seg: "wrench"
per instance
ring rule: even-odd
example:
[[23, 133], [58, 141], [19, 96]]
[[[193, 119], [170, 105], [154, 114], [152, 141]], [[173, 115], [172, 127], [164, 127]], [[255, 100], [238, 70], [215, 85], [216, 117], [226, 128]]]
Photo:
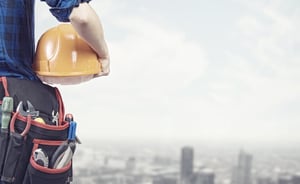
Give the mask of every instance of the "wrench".
[[24, 110], [23, 101], [20, 101], [16, 109], [17, 112], [23, 116], [31, 116], [33, 118], [39, 117], [39, 111], [36, 111], [33, 105], [27, 100], [27, 109], [26, 111]]

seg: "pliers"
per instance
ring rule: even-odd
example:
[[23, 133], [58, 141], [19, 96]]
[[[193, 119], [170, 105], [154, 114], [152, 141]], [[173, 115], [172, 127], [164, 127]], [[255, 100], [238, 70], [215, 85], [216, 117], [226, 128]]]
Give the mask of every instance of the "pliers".
[[68, 165], [72, 159], [73, 156], [75, 151], [76, 145], [75, 141], [76, 139], [76, 131], [77, 123], [73, 121], [70, 121], [68, 136], [68, 140], [67, 141], [62, 143], [56, 150], [53, 155], [50, 162], [50, 168], [57, 169], [62, 168]]

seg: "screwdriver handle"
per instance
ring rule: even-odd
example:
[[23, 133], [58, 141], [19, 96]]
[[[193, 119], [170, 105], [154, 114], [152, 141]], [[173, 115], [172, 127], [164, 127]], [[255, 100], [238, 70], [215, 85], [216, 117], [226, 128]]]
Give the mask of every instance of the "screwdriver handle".
[[11, 114], [13, 110], [13, 98], [11, 97], [4, 97], [2, 103], [1, 110], [2, 110], [1, 127], [3, 129], [8, 129], [9, 124], [11, 116]]
[[[70, 124], [73, 120], [74, 122], [74, 119], [73, 114], [69, 113], [65, 115], [65, 121], [69, 122]], [[76, 134], [75, 137], [75, 142], [79, 144], [83, 144], [82, 143], [78, 136]]]
[[69, 113], [65, 115], [65, 121], [69, 122], [69, 123], [74, 120], [73, 115]]

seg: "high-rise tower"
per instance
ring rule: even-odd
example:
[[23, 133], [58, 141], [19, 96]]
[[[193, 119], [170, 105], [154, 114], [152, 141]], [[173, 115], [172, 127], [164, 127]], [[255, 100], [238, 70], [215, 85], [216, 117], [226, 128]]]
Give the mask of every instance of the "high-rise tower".
[[180, 177], [181, 184], [190, 184], [190, 183], [193, 173], [194, 151], [192, 147], [187, 147], [187, 146], [182, 148], [181, 153]]
[[202, 169], [204, 170], [200, 170], [200, 171], [193, 174], [192, 183], [193, 184], [214, 184], [214, 181], [215, 175], [213, 171], [214, 170], [208, 169]]
[[251, 169], [252, 171], [252, 155], [249, 154], [241, 150], [239, 154], [237, 166], [233, 168], [233, 171], [232, 180], [231, 184], [251, 184], [252, 182]]
[[295, 184], [300, 184], [300, 173], [295, 173], [292, 177], [292, 183]]

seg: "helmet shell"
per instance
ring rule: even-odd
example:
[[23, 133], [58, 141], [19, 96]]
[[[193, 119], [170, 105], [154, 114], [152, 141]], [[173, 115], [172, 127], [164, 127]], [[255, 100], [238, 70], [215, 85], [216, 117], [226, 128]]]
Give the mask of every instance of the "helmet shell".
[[91, 76], [99, 74], [101, 71], [101, 65], [99, 61], [96, 53], [78, 34], [70, 23], [65, 24], [60, 24], [46, 31], [40, 38], [37, 44], [35, 59], [33, 63], [33, 69], [37, 74], [38, 76], [47, 77], [62, 77]]

